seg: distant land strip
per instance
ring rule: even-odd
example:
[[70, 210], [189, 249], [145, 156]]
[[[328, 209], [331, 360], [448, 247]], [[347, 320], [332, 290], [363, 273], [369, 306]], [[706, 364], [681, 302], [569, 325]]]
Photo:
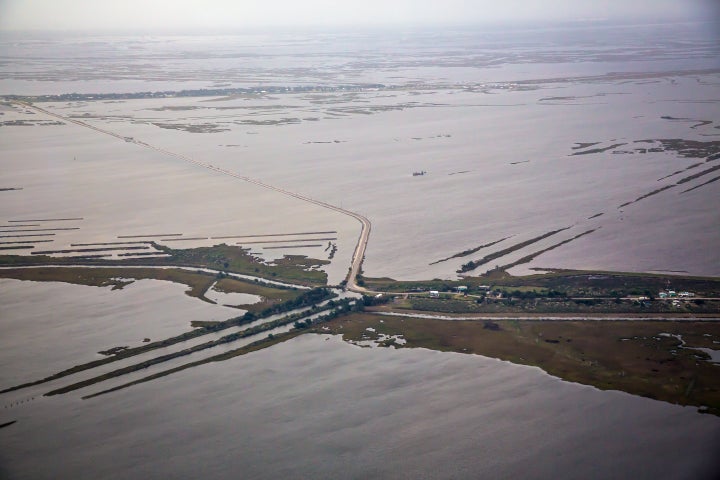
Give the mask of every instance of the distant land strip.
[[4, 188], [0, 188], [0, 191], [14, 191], [23, 190], [23, 188], [21, 187], [17, 188], [13, 187], [6, 187]]
[[54, 236], [57, 234], [53, 233], [48, 233], [50, 234], [33, 234], [13, 235], [0, 235], [0, 238], [16, 238], [35, 237], [39, 237]]
[[19, 240], [17, 241], [0, 241], [0, 244], [30, 244], [39, 243], [52, 242], [55, 240], [25, 240], [21, 241]]
[[354, 91], [385, 89], [385, 84], [361, 83], [359, 84], [342, 84], [334, 86], [325, 85], [309, 86], [264, 86], [241, 88], [195, 89], [189, 90], [122, 93], [107, 93], [85, 94], [75, 93], [52, 95], [25, 96], [21, 95], [5, 95], [5, 99], [35, 102], [42, 102], [104, 100], [135, 99], [158, 98], [187, 97], [222, 96], [289, 93], [316, 93], [341, 91], [345, 92]]
[[600, 144], [602, 142], [577, 142], [576, 141], [575, 146], [571, 147], [572, 150], [584, 149], [592, 146]]
[[54, 231], [58, 231], [77, 230], [81, 228], [77, 227], [67, 227], [65, 228], [61, 228], [39, 229], [22, 229], [4, 230], [0, 230], [0, 233], [7, 233], [28, 232], [41, 232]]
[[160, 252], [131, 252], [129, 253], [123, 253], [116, 255], [119, 257], [169, 257], [173, 255]]
[[517, 250], [521, 249], [567, 229], [572, 228], [570, 227], [563, 228], [551, 231], [544, 234], [506, 248], [497, 252], [492, 253], [476, 261], [469, 262], [461, 266], [457, 273], [464, 273], [472, 270], [495, 259], [502, 257]]
[[16, 246], [0, 246], [0, 250], [14, 250], [27, 249], [31, 249], [35, 247], [31, 245], [18, 245]]
[[439, 260], [433, 262], [428, 265], [432, 265], [447, 261], [453, 258], [458, 258], [470, 255], [480, 250], [494, 245], [510, 238], [509, 236], [496, 241], [491, 242], [483, 245], [457, 253], [449, 257]]
[[116, 237], [119, 238], [134, 238], [155, 237], [164, 237], [177, 236], [181, 236], [184, 234], [180, 233], [174, 233], [166, 234], [160, 233], [162, 234], [157, 234], [135, 235], [120, 235]]
[[620, 205], [618, 209], [632, 204], [649, 197], [657, 194], [674, 187], [678, 185], [672, 184], [654, 190], [635, 199], [636, 200], [626, 202]]
[[10, 222], [15, 223], [30, 222], [42, 222], [65, 221], [77, 221], [84, 220], [84, 218], [80, 217], [78, 218], [72, 218], [38, 219], [33, 219], [11, 220], [7, 221]]
[[627, 145], [627, 143], [617, 143], [607, 147], [588, 149], [590, 150], [578, 151], [569, 155], [571, 156], [575, 156], [589, 154], [602, 153], [615, 148], [622, 146]]
[[273, 237], [286, 236], [314, 235], [331, 234], [336, 234], [338, 231], [318, 231], [314, 232], [309, 232], [287, 233], [276, 234], [248, 235], [220, 236], [210, 238], [212, 239], [223, 239], [246, 238]]
[[0, 228], [9, 228], [28, 227], [37, 227], [42, 226], [39, 224], [21, 224], [17, 225], [0, 225]]
[[237, 242], [238, 245], [255, 244], [280, 243], [298, 242], [317, 241], [328, 241], [337, 240], [337, 236], [332, 238], [308, 238], [294, 239], [278, 240], [256, 241], [241, 242]]
[[[697, 173], [690, 175], [679, 180], [674, 184], [667, 185], [652, 191], [637, 198], [635, 200], [623, 203], [617, 208], [621, 208], [632, 204], [644, 199], [662, 192], [669, 189], [711, 173], [720, 169], [720, 164]], [[695, 187], [686, 190], [680, 193], [685, 193], [708, 183], [712, 183], [715, 179], [709, 181]]]
[[720, 69], [714, 68], [704, 69], [672, 70], [645, 72], [609, 72], [604, 74], [583, 76], [577, 76], [561, 77], [549, 79], [544, 78], [523, 80], [519, 80], [513, 83], [521, 85], [530, 85], [554, 83], [586, 82], [590, 81], [607, 80], [637, 80], [654, 78], [672, 76], [686, 76], [710, 74], [714, 74], [719, 73]]
[[681, 179], [677, 181], [678, 185], [695, 179], [713, 172], [718, 170], [719, 168], [720, 170], [720, 164], [715, 166], [707, 169], [689, 176]]
[[718, 180], [720, 180], [720, 176], [711, 179], [703, 183], [693, 187], [680, 192], [681, 194], [684, 193], [694, 190], [706, 185], [714, 182]]
[[149, 246], [130, 246], [132, 247], [114, 248], [94, 248], [72, 249], [63, 250], [41, 251], [36, 251], [31, 253], [37, 255], [44, 254], [50, 254], [73, 253], [93, 252], [102, 251], [106, 251], [110, 252], [115, 251], [138, 250], [142, 250], [149, 249]]
[[598, 229], [591, 229], [575, 236], [569, 239], [564, 240], [560, 242], [538, 251], [530, 254], [516, 261], [502, 267], [502, 269], [507, 270], [515, 266], [522, 264], [527, 263], [533, 260], [542, 254], [566, 244], [571, 242], [586, 235], [590, 234], [596, 231]]
[[703, 163], [697, 163], [689, 166], [681, 170], [678, 170], [672, 173], [658, 179], [657, 180], [657, 181], [661, 181], [683, 172], [697, 167], [703, 165]]
[[189, 237], [185, 238], [181, 238], [163, 239], [158, 240], [161, 241], [170, 242], [173, 241], [185, 241], [202, 240], [206, 240], [209, 238], [207, 237]]
[[147, 244], [152, 242], [150, 241], [129, 241], [125, 242], [115, 242], [93, 243], [74, 243], [69, 245], [75, 247], [86, 246], [92, 246], [115, 245], [120, 245], [143, 244]]
[[310, 244], [308, 245], [288, 245], [278, 246], [262, 247], [265, 249], [275, 249], [294, 248], [315, 247], [321, 247], [324, 245], [318, 244]]

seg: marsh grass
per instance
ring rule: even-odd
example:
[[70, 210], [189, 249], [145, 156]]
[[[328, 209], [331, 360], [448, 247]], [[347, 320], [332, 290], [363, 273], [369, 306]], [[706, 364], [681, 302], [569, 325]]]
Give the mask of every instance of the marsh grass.
[[[429, 319], [392, 317], [357, 313], [336, 319], [324, 325], [331, 333], [342, 334], [345, 340], [356, 341], [370, 337], [401, 335], [408, 342], [395, 348], [422, 348], [487, 356], [525, 365], [536, 366], [561, 379], [594, 386], [604, 390], [616, 390], [682, 405], [707, 406], [710, 413], [720, 415], [720, 366], [706, 362], [707, 355], [688, 347], [707, 347], [720, 339], [720, 323], [684, 321], [557, 321], [495, 320], [498, 329], [485, 328], [484, 321], [449, 321]], [[686, 344], [682, 349], [679, 339], [661, 334], [681, 335]]]

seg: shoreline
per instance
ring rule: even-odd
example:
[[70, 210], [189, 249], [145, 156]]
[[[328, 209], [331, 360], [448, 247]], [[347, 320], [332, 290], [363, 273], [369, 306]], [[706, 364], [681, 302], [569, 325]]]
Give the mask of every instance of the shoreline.
[[480, 355], [522, 365], [537, 367], [561, 380], [591, 386], [603, 390], [616, 390], [670, 403], [697, 407], [699, 412], [720, 416], [720, 378], [717, 374], [720, 366], [705, 350], [720, 343], [720, 323], [713, 321], [689, 321], [655, 320], [614, 322], [610, 329], [606, 323], [594, 321], [497, 319], [481, 321], [465, 320], [449, 322], [434, 318], [380, 316], [370, 312], [360, 312], [338, 318], [313, 329], [314, 334], [340, 334], [345, 341], [363, 348], [425, 348], [436, 351]]

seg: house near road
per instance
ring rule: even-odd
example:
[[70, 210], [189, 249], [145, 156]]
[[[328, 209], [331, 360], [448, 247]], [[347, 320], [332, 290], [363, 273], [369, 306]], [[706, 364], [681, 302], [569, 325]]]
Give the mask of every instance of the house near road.
[[429, 290], [429, 296], [433, 298], [438, 298], [439, 296], [439, 291], [435, 290], [431, 290], [430, 292]]

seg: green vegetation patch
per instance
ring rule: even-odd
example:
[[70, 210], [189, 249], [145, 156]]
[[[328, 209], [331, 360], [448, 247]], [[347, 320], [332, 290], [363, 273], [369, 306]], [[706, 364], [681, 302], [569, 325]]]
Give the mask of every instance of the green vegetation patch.
[[155, 258], [153, 263], [197, 266], [211, 268], [231, 272], [252, 275], [270, 279], [275, 279], [309, 285], [323, 285], [327, 283], [327, 274], [316, 268], [331, 262], [324, 260], [310, 259], [304, 256], [288, 255], [270, 264], [264, 262], [248, 253], [248, 249], [222, 244], [217, 246], [178, 250], [156, 245], [171, 257]]
[[540, 314], [551, 315], [560, 313], [589, 315], [600, 314], [628, 314], [639, 315], [656, 314], [685, 316], [690, 315], [716, 315], [720, 313], [720, 300], [689, 300], [674, 304], [669, 300], [643, 301], [615, 298], [572, 298], [547, 296], [555, 292], [545, 293], [532, 291], [506, 290], [501, 298], [465, 297], [461, 295], [442, 294], [439, 298], [423, 296], [412, 296], [405, 299], [400, 299], [389, 305], [389, 309], [405, 309], [429, 312], [493, 314]]
[[250, 254], [248, 249], [224, 244], [207, 247], [184, 249], [175, 249], [152, 243], [155, 249], [166, 255], [161, 257], [125, 258], [118, 260], [94, 257], [55, 257], [44, 255], [25, 256], [19, 255], [0, 255], [0, 266], [57, 265], [77, 264], [80, 260], [83, 264], [91, 265], [120, 267], [125, 266], [177, 266], [206, 268], [311, 286], [319, 286], [327, 284], [327, 274], [318, 268], [330, 263], [328, 260], [319, 260], [297, 255], [288, 255], [269, 264]]
[[597, 296], [602, 297], [636, 295], [658, 296], [659, 291], [668, 288], [678, 291], [691, 291], [698, 297], [720, 297], [720, 279], [712, 277], [697, 277], [655, 274], [597, 271], [565, 270], [556, 269], [548, 273], [520, 276], [514, 276], [502, 269], [495, 269], [478, 276], [466, 277], [459, 280], [398, 281], [390, 278], [364, 278], [365, 286], [370, 290], [388, 292], [419, 292], [433, 290], [441, 292], [451, 291], [461, 285], [468, 287], [468, 293], [481, 294], [485, 291], [484, 286], [491, 289], [520, 290], [531, 287], [540, 291], [556, 292], [566, 296]]
[[146, 279], [165, 280], [186, 285], [190, 288], [186, 293], [192, 297], [203, 298], [206, 291], [216, 281], [213, 275], [200, 272], [194, 272], [180, 269], [138, 268], [93, 268], [71, 267], [39, 267], [37, 268], [26, 268], [0, 269], [0, 278], [13, 278], [19, 280], [61, 282], [82, 285], [105, 287], [110, 286], [114, 289], [121, 289], [137, 280]]
[[691, 347], [720, 349], [720, 323], [684, 321], [550, 321], [505, 320], [487, 321], [448, 321], [429, 319], [392, 317], [358, 313], [336, 319], [324, 325], [331, 333], [342, 334], [345, 340], [357, 341], [388, 336], [401, 336], [408, 342], [404, 345], [392, 344], [399, 348], [426, 348], [435, 350], [477, 354], [541, 368], [551, 374], [566, 380], [594, 386], [604, 390], [619, 390], [672, 403], [702, 407], [704, 411], [720, 415], [720, 365], [710, 363], [708, 355]]

